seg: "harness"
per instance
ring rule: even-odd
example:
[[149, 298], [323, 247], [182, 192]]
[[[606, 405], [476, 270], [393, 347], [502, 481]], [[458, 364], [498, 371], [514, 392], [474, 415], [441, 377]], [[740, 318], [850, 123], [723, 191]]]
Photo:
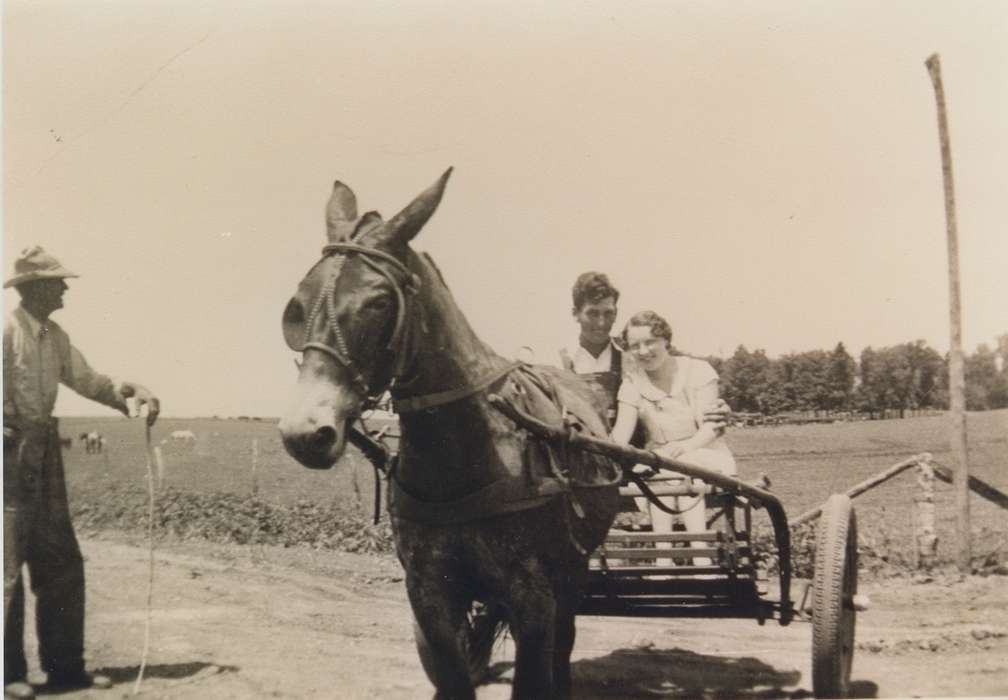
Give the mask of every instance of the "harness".
[[[374, 407], [385, 390], [393, 389], [402, 382], [409, 360], [410, 326], [407, 321], [412, 301], [421, 287], [421, 278], [394, 256], [380, 250], [351, 242], [327, 244], [322, 251], [323, 257], [335, 256], [335, 268], [313, 303], [305, 325], [304, 340], [293, 350], [316, 349], [331, 357], [344, 368], [355, 388], [364, 398], [364, 408]], [[557, 464], [554, 446], [550, 446], [551, 475], [533, 482], [527, 475], [502, 478], [484, 488], [452, 501], [433, 502], [410, 495], [396, 477], [395, 470], [398, 455], [391, 452], [380, 439], [371, 436], [361, 420], [362, 431], [350, 426], [348, 440], [362, 451], [374, 467], [376, 476], [375, 519], [377, 524], [380, 510], [380, 473], [390, 481], [390, 507], [397, 516], [405, 519], [446, 524], [464, 522], [539, 507], [560, 496], [566, 496], [579, 518], [584, 515], [573, 493], [574, 488], [608, 488], [618, 483], [621, 475], [615, 475], [598, 484], [579, 483], [569, 477]], [[389, 381], [376, 391], [368, 381], [351, 355], [336, 310], [336, 283], [349, 255], [357, 255], [362, 262], [388, 280], [394, 291], [397, 305], [395, 324], [385, 349], [397, 358]], [[487, 389], [519, 368], [524, 363], [514, 362], [491, 371], [465, 386], [424, 395], [394, 398], [394, 410], [400, 414], [427, 410], [455, 402]], [[334, 344], [308, 339], [319, 315], [324, 313], [334, 339]]]

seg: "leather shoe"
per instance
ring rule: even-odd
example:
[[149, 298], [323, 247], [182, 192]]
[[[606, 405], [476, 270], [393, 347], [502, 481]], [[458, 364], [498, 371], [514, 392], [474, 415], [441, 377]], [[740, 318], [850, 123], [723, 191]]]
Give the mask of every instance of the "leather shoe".
[[112, 687], [112, 682], [108, 677], [100, 674], [92, 674], [84, 671], [78, 673], [65, 675], [49, 674], [47, 682], [45, 686], [46, 690], [63, 691], [92, 688], [97, 689], [107, 689]]
[[33, 687], [25, 681], [15, 681], [17, 682], [6, 683], [4, 687], [4, 695], [5, 699], [31, 700], [36, 697]]

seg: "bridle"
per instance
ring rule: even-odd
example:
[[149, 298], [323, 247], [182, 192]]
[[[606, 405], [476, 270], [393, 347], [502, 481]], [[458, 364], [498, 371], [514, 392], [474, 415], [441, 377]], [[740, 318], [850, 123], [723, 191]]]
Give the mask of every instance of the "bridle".
[[[380, 250], [350, 242], [327, 244], [322, 251], [323, 257], [336, 256], [334, 270], [324, 284], [307, 317], [303, 339], [299, 346], [288, 341], [293, 350], [302, 351], [309, 348], [318, 350], [328, 355], [343, 367], [355, 389], [362, 398], [362, 411], [377, 405], [386, 390], [392, 390], [395, 413], [416, 412], [455, 402], [485, 389], [517, 367], [522, 362], [511, 362], [494, 369], [472, 382], [459, 387], [416, 396], [396, 396], [396, 388], [404, 384], [403, 379], [412, 357], [409, 351], [410, 334], [407, 322], [411, 301], [421, 289], [421, 279], [397, 258]], [[335, 287], [347, 257], [352, 254], [359, 255], [361, 261], [387, 279], [395, 292], [397, 305], [396, 320], [386, 349], [395, 356], [395, 364], [387, 382], [375, 391], [351, 356], [336, 310]], [[307, 340], [317, 318], [324, 312], [334, 337], [335, 345]], [[391, 265], [390, 270], [379, 262]]]
[[[356, 389], [364, 399], [364, 408], [370, 408], [377, 404], [382, 394], [399, 380], [404, 372], [408, 358], [405, 347], [407, 342], [406, 324], [409, 301], [420, 289], [421, 279], [394, 256], [379, 250], [353, 243], [334, 243], [323, 246], [322, 253], [323, 258], [335, 256], [335, 267], [312, 306], [305, 325], [305, 335], [300, 350], [311, 348], [325, 353], [337, 361], [345, 369]], [[389, 281], [395, 294], [397, 306], [395, 324], [389, 341], [386, 347], [397, 359], [388, 383], [374, 392], [350, 354], [344, 334], [337, 317], [335, 291], [337, 281], [348, 256], [355, 253], [363, 263], [383, 276]], [[317, 317], [324, 310], [335, 340], [335, 346], [307, 339]], [[389, 264], [399, 278], [379, 262]]]

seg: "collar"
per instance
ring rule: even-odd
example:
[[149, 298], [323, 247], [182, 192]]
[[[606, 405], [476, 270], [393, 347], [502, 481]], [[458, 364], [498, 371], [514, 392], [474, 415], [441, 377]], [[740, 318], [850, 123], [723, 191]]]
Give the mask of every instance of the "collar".
[[608, 352], [620, 352], [619, 348], [615, 343], [613, 338], [610, 338], [609, 343], [596, 358], [591, 353], [580, 344], [580, 335], [576, 335], [573, 340], [572, 344], [570, 346], [574, 354], [582, 353], [597, 361], [601, 361], [603, 356]]
[[37, 319], [21, 305], [16, 308], [16, 312], [24, 325], [30, 330], [33, 338], [39, 338], [43, 331], [49, 332], [53, 324], [48, 321], [43, 323]]
[[684, 356], [674, 355], [670, 357], [675, 362], [676, 368], [670, 391], [666, 392], [653, 383], [643, 368], [635, 367], [630, 374], [641, 395], [646, 399], [652, 402], [658, 402], [670, 396], [676, 396], [683, 393], [688, 366], [684, 360]]

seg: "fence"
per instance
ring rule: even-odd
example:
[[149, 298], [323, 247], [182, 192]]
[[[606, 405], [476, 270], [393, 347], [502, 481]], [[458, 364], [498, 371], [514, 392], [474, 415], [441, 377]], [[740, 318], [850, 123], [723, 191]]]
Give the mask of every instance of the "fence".
[[[951, 485], [954, 479], [952, 470], [935, 462], [930, 453], [921, 453], [899, 462], [852, 487], [844, 493], [852, 499], [910, 469], [916, 467], [918, 471], [917, 481], [918, 491], [914, 499], [916, 529], [914, 536], [916, 545], [914, 560], [917, 568], [930, 569], [936, 564], [938, 539], [935, 524], [935, 514], [934, 483], [935, 477]], [[1008, 509], [1008, 495], [978, 478], [969, 476], [969, 486], [972, 491], [1004, 509]], [[816, 507], [791, 520], [791, 528], [816, 519], [821, 515], [821, 507]]]
[[946, 411], [939, 409], [908, 409], [886, 409], [873, 412], [859, 411], [809, 411], [768, 414], [756, 412], [733, 412], [729, 419], [733, 427], [745, 427], [812, 424], [906, 418], [924, 416], [943, 415]]

